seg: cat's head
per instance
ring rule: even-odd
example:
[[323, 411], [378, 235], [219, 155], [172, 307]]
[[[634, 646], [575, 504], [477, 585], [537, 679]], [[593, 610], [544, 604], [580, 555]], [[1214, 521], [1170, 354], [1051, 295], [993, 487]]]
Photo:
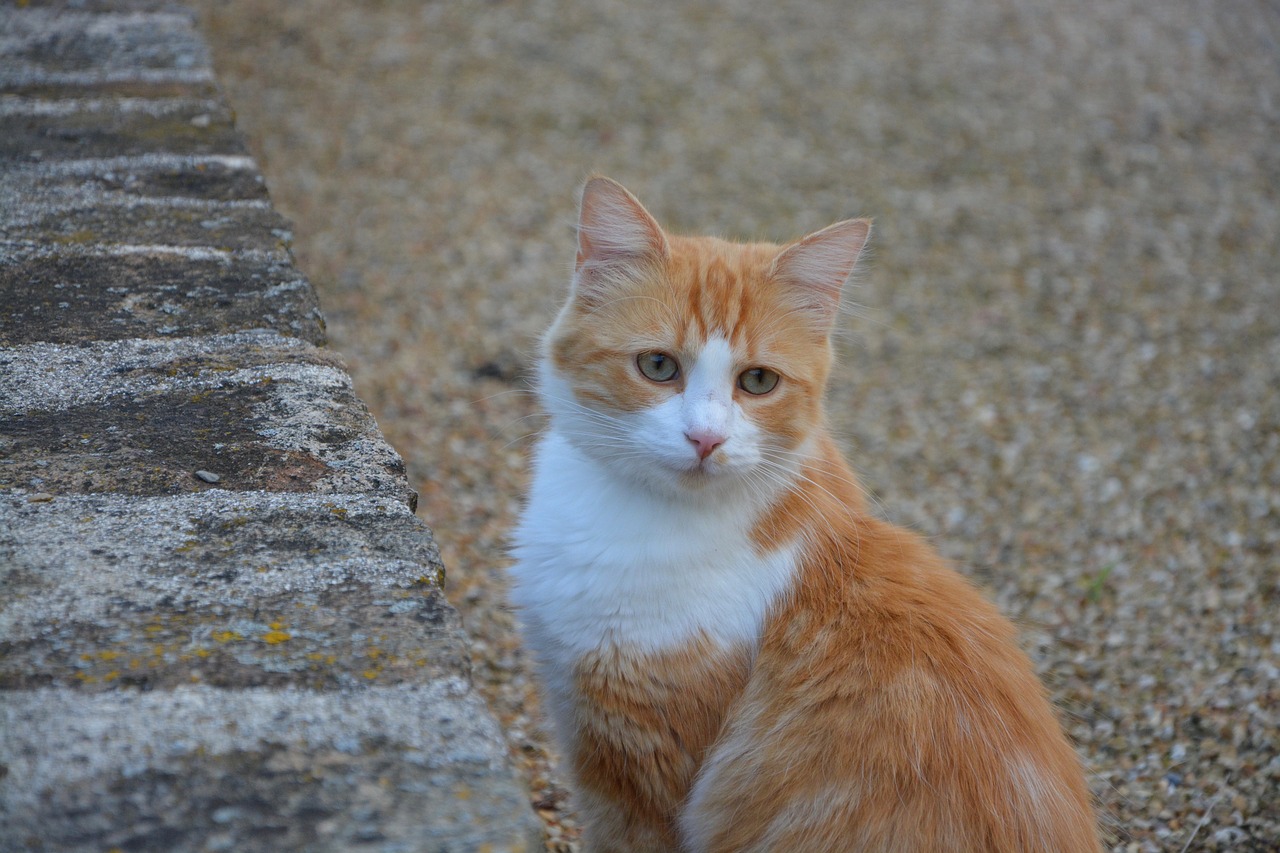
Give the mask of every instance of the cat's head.
[[539, 391], [556, 428], [578, 447], [622, 476], [674, 493], [746, 483], [764, 487], [795, 471], [822, 426], [822, 397], [832, 358], [830, 338], [844, 283], [852, 271], [870, 230], [869, 220], [842, 221], [788, 245], [732, 243], [715, 238], [668, 235], [632, 194], [611, 179], [593, 176], [584, 186], [580, 209], [577, 258], [569, 299], [545, 338]]

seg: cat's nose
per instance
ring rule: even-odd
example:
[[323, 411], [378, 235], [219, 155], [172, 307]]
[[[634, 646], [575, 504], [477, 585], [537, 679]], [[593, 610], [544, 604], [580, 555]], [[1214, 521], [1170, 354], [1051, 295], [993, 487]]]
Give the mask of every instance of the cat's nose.
[[704, 460], [723, 444], [726, 437], [719, 433], [707, 430], [695, 430], [685, 433], [687, 439], [696, 447], [700, 460]]

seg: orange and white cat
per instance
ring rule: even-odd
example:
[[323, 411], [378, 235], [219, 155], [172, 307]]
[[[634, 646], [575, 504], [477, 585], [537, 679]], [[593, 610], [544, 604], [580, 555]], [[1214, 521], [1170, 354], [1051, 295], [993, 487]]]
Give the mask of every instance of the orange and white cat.
[[514, 544], [513, 591], [564, 754], [574, 776], [589, 849], [595, 853], [650, 851], [920, 851], [924, 853], [1098, 853], [1096, 821], [1081, 767], [1007, 621], [921, 539], [874, 516], [825, 427], [822, 399], [832, 360], [830, 337], [841, 294], [870, 231], [868, 220], [845, 220], [785, 246], [668, 235], [626, 189], [596, 176], [582, 190], [576, 267], [567, 303], [546, 335], [538, 381], [550, 422], [536, 449], [533, 483]]

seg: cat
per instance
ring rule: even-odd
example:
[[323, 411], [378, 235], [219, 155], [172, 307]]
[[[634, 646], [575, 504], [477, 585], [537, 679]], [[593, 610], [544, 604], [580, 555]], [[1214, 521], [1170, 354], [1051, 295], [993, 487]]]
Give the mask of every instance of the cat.
[[920, 851], [924, 853], [1097, 853], [1100, 848], [1091, 798], [1080, 764], [1007, 620], [921, 538], [874, 515], [826, 427], [822, 399], [833, 357], [830, 340], [842, 292], [869, 235], [869, 220], [845, 220], [784, 246], [668, 234], [624, 186], [596, 175], [581, 190], [576, 266], [567, 301], [544, 338], [536, 387], [550, 421], [534, 452], [532, 485], [513, 539], [512, 593], [561, 748], [574, 777], [587, 848], [594, 853], [797, 851]]

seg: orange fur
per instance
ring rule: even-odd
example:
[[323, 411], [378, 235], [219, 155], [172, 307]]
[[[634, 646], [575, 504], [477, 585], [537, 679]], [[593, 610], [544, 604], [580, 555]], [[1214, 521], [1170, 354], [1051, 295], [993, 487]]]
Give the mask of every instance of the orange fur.
[[829, 454], [807, 472], [809, 479], [778, 511], [786, 528], [769, 530], [765, 540], [800, 533], [810, 541], [793, 595], [770, 618], [746, 689], [728, 715], [714, 791], [700, 804], [701, 817], [715, 826], [708, 850], [741, 851], [799, 850], [1002, 851], [1098, 851], [1091, 800], [1077, 756], [1064, 737], [1032, 668], [1016, 645], [1013, 626], [916, 535], [859, 511], [860, 497], [844, 460]]
[[[588, 185], [574, 294], [548, 335], [546, 357], [571, 383], [580, 404], [618, 413], [642, 411], [682, 392], [683, 376], [663, 385], [648, 381], [635, 370], [635, 353], [659, 349], [686, 364], [714, 337], [728, 341], [737, 369], [766, 365], [783, 377], [775, 391], [758, 397], [734, 388], [732, 401], [782, 449], [803, 456], [803, 464], [752, 523], [749, 546], [759, 556], [796, 548], [795, 577], [766, 614], [756, 643], [724, 648], [702, 634], [658, 653], [608, 641], [577, 659], [570, 678], [573, 721], [564, 748], [575, 775], [592, 851], [954, 851], [958, 853], [1097, 853], [1099, 847], [1091, 801], [1080, 764], [1007, 620], [921, 539], [870, 514], [854, 476], [826, 430], [821, 401], [832, 359], [829, 332], [840, 283], [850, 270], [805, 248], [825, 240], [856, 240], [855, 259], [867, 226], [851, 220], [789, 247], [670, 236], [618, 185]], [[798, 289], [793, 279], [827, 275], [827, 286]]]
[[581, 658], [575, 671], [575, 685], [582, 700], [581, 724], [571, 757], [583, 795], [592, 800], [587, 808], [596, 819], [587, 832], [595, 850], [672, 850], [678, 847], [675, 822], [696, 773], [722, 725], [726, 708], [742, 692], [750, 665], [747, 649], [722, 650], [702, 638], [676, 651], [656, 654], [630, 654], [615, 649]]

